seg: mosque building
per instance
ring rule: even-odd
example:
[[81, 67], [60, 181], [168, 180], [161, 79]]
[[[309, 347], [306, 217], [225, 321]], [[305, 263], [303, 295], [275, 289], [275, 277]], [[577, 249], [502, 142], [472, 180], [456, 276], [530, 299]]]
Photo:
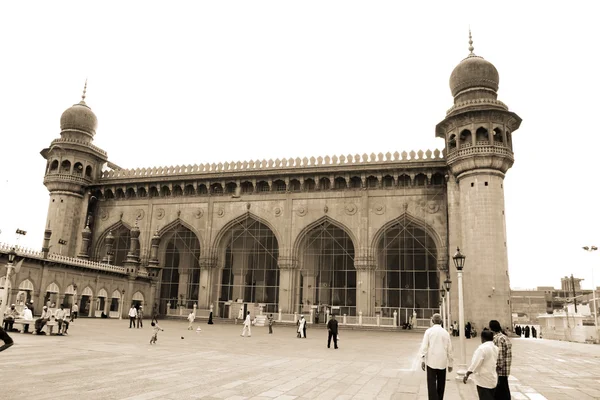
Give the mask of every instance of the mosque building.
[[[330, 311], [351, 318], [398, 318], [396, 324], [401, 325], [414, 313], [424, 322], [439, 310], [445, 280], [451, 282], [449, 296], [452, 320], [458, 320], [457, 272], [452, 258], [458, 246], [466, 258], [464, 277], [465, 319], [482, 328], [492, 318], [510, 326], [511, 311], [505, 224], [503, 180], [514, 159], [512, 137], [522, 120], [497, 98], [499, 75], [493, 64], [474, 54], [471, 40], [469, 53], [450, 74], [450, 89], [455, 102], [435, 128], [435, 136], [445, 139], [445, 149], [437, 150], [258, 160], [130, 169], [121, 168], [110, 162], [106, 152], [93, 144], [98, 120], [84, 98], [61, 114], [59, 137], [40, 153], [48, 161], [43, 181], [50, 194], [42, 252], [17, 249], [18, 256], [26, 258], [22, 268], [8, 280], [9, 303], [33, 301], [38, 309], [48, 302], [80, 304], [80, 314], [126, 316], [129, 306], [136, 302], [156, 309], [160, 315], [178, 314], [180, 309], [214, 310], [215, 316], [226, 318], [237, 316], [238, 307], [261, 307], [265, 312], [286, 314]], [[3, 267], [10, 246], [0, 246]]]

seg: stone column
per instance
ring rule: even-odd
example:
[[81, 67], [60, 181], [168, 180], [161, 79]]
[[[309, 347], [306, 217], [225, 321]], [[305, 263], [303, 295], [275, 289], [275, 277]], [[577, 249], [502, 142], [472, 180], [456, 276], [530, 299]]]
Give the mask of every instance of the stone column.
[[211, 304], [211, 296], [213, 283], [212, 280], [213, 275], [213, 271], [216, 266], [216, 259], [211, 257], [202, 257], [199, 262], [200, 268], [199, 290], [198, 299], [198, 305], [199, 309], [208, 309]]
[[86, 224], [86, 225], [81, 234], [82, 238], [81, 245], [81, 249], [78, 258], [87, 259], [89, 259], [89, 255], [88, 250], [89, 244], [92, 234], [92, 233], [89, 227], [89, 218]]
[[356, 292], [357, 310], [357, 314], [362, 311], [362, 315], [366, 316], [370, 316], [374, 315], [375, 305], [375, 261], [370, 257], [356, 257], [355, 262], [355, 267], [357, 271], [357, 275], [356, 279], [357, 283]]
[[294, 311], [294, 302], [297, 278], [297, 263], [295, 259], [290, 257], [279, 257], [278, 263], [280, 271], [279, 286], [279, 309], [286, 313], [292, 313]]
[[134, 288], [135, 277], [131, 276], [128, 276], [126, 292], [124, 296], [122, 294], [122, 303], [123, 301], [122, 307], [121, 314], [124, 318], [128, 319], [128, 313], [131, 306]]
[[130, 238], [129, 251], [128, 251], [125, 263], [124, 262], [127, 272], [132, 276], [137, 275], [138, 268], [140, 263], [138, 253], [139, 245], [139, 241], [140, 231], [136, 220], [135, 226], [131, 229], [130, 234]]

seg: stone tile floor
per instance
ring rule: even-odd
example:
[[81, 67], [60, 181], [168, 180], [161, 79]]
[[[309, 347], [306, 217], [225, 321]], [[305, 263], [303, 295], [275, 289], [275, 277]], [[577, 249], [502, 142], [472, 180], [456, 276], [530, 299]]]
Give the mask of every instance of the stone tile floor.
[[[341, 331], [340, 350], [326, 349], [326, 330], [308, 327], [308, 339], [296, 339], [293, 327], [275, 326], [275, 334], [269, 335], [266, 327], [254, 327], [252, 338], [241, 338], [241, 325], [219, 325], [195, 324], [203, 329], [200, 333], [186, 330], [187, 322], [170, 320], [159, 322], [165, 331], [159, 333], [157, 345], [149, 345], [151, 331], [149, 320], [142, 329], [129, 329], [127, 320], [78, 319], [69, 329], [71, 335], [63, 337], [11, 334], [17, 344], [0, 354], [0, 399], [7, 399], [201, 399], [427, 399], [425, 372], [421, 372], [417, 354], [422, 335], [418, 332]], [[510, 380], [513, 396], [515, 400], [562, 399], [587, 399], [600, 398], [600, 346], [529, 339], [513, 339], [513, 368]], [[453, 372], [448, 378], [445, 399], [477, 399], [474, 385], [457, 381]], [[476, 338], [467, 341], [467, 360], [480, 340]], [[458, 340], [454, 350], [458, 356]]]

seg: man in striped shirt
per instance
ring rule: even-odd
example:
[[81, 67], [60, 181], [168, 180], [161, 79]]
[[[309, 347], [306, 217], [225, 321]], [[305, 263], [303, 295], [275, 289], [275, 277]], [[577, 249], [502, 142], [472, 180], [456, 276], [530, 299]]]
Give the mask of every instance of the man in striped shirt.
[[498, 348], [498, 356], [496, 369], [498, 376], [498, 380], [495, 392], [495, 400], [510, 400], [511, 396], [508, 381], [512, 360], [512, 346], [510, 340], [502, 330], [499, 321], [495, 320], [491, 320], [489, 326], [494, 335], [493, 342]]

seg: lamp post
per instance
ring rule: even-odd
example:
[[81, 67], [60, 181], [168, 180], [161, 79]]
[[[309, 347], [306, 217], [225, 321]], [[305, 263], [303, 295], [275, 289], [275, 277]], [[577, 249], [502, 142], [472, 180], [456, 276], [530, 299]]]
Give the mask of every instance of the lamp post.
[[446, 305], [445, 296], [446, 292], [445, 288], [441, 288], [440, 291], [441, 299], [440, 306], [441, 308], [442, 322], [443, 326], [447, 331], [448, 327], [446, 320], [446, 309], [445, 311]]
[[447, 300], [446, 304], [447, 308], [446, 314], [447, 320], [447, 329], [450, 329], [452, 323], [451, 314], [451, 306], [450, 302], [451, 300], [450, 291], [451, 285], [451, 281], [448, 276], [444, 283], [447, 294]]
[[17, 254], [13, 246], [8, 254], [8, 258], [7, 271], [5, 280], [3, 293], [1, 301], [0, 310], [0, 321], [3, 321], [6, 308], [6, 305], [8, 301], [8, 288], [10, 280], [10, 276], [12, 271]]
[[[594, 308], [593, 306], [594, 316], [595, 336], [599, 335], [598, 334], [598, 323], [597, 314], [596, 293], [596, 287], [594, 282], [594, 278], [593, 265], [592, 268], [592, 284], [593, 296], [593, 300]], [[598, 247], [594, 246], [585, 246], [582, 248], [590, 253], [594, 251], [598, 250]]]
[[460, 355], [460, 362], [457, 371], [457, 379], [463, 380], [462, 379], [466, 373], [466, 350], [464, 322], [464, 306], [463, 291], [462, 272], [466, 257], [461, 253], [459, 248], [457, 246], [457, 251], [453, 257], [454, 264], [457, 270], [458, 284], [459, 318], [459, 325], [458, 329], [459, 333]]

